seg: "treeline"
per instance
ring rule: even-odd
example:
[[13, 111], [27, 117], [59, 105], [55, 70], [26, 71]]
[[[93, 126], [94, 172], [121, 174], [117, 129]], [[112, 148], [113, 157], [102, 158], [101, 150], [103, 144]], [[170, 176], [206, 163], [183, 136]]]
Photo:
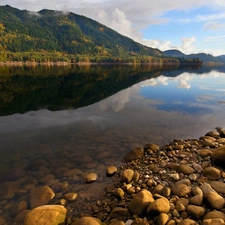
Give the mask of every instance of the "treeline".
[[33, 62], [40, 63], [51, 63], [51, 62], [55, 63], [59, 62], [74, 63], [133, 63], [131, 64], [140, 63], [160, 63], [175, 64], [179, 64], [179, 59], [172, 58], [166, 57], [166, 58], [141, 55], [137, 56], [128, 56], [120, 57], [112, 56], [86, 55], [79, 55], [81, 54], [74, 55], [65, 53], [57, 52], [49, 52], [44, 51], [40, 52], [0, 52], [0, 62], [21, 62], [25, 63], [28, 62], [35, 63]]

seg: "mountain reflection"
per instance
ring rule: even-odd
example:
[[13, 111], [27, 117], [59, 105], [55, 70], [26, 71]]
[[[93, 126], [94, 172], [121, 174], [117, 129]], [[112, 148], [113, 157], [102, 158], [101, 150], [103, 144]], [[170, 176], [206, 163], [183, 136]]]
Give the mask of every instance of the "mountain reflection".
[[190, 68], [182, 67], [177, 68], [171, 65], [164, 66], [160, 65], [151, 66], [149, 65], [139, 65], [133, 66], [129, 65], [123, 66], [119, 65], [109, 66], [111, 65], [97, 66], [85, 66], [81, 67], [74, 65], [67, 67], [48, 67], [44, 66], [30, 67], [25, 66], [21, 67], [0, 67], [0, 116], [4, 116], [19, 113], [23, 113], [34, 110], [44, 109], [48, 109], [53, 111], [72, 108], [75, 109], [92, 104], [108, 97], [139, 82], [153, 78], [160, 77], [157, 79], [151, 81], [159, 83], [162, 82], [166, 83], [169, 78], [162, 80], [161, 74], [163, 74], [167, 77], [176, 76], [186, 70], [194, 71], [197, 73], [203, 73], [202, 69], [197, 67]]

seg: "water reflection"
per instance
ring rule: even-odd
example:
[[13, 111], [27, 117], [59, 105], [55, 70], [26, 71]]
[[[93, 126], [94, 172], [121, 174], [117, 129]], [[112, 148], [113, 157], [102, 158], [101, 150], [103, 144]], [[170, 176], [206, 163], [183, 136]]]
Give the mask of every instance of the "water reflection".
[[[61, 74], [53, 75], [58, 69], [50, 70], [50, 75], [46, 72], [44, 76], [15, 75], [0, 76], [1, 82], [0, 152], [0, 217], [11, 223], [18, 219], [16, 213], [12, 213], [13, 207], [18, 205], [22, 200], [27, 202], [26, 210], [30, 210], [30, 190], [40, 186], [47, 185], [53, 189], [57, 196], [48, 204], [57, 203], [64, 194], [72, 191], [78, 193], [80, 200], [70, 203], [69, 207], [75, 208], [78, 216], [80, 212], [87, 213], [87, 206], [98, 198], [105, 186], [113, 182], [113, 178], [109, 178], [105, 176], [106, 167], [110, 165], [120, 166], [122, 157], [133, 148], [138, 146], [143, 147], [146, 143], [151, 142], [160, 145], [164, 144], [175, 138], [182, 139], [198, 137], [217, 126], [224, 126], [225, 94], [225, 73], [218, 70], [209, 72], [205, 69], [192, 70], [188, 72], [183, 69], [173, 71], [168, 68], [157, 70], [157, 69], [125, 67], [119, 69], [114, 67], [100, 68], [96, 67], [83, 70], [75, 68], [66, 69], [60, 68], [60, 71], [67, 70], [65, 75]], [[98, 180], [92, 184], [85, 184], [81, 178], [81, 173], [94, 172], [98, 174]], [[79, 173], [73, 174], [74, 169], [79, 169]], [[56, 111], [51, 110], [64, 109]]]

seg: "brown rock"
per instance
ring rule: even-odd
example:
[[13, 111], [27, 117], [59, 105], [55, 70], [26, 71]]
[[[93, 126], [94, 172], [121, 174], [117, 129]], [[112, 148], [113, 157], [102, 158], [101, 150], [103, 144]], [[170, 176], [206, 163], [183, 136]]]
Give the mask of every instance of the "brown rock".
[[199, 187], [201, 188], [203, 192], [203, 196], [207, 199], [210, 204], [212, 208], [220, 210], [221, 209], [224, 207], [225, 201], [223, 197], [219, 195], [216, 191], [212, 189], [210, 185], [206, 183], [205, 183]]
[[97, 174], [92, 172], [92, 173], [84, 174], [83, 173], [82, 178], [85, 183], [91, 183], [97, 180], [98, 177]]
[[28, 213], [25, 219], [24, 224], [25, 225], [35, 225], [39, 224], [52, 225], [64, 225], [65, 223], [67, 210], [63, 206], [57, 205], [45, 205], [35, 208]]
[[164, 213], [160, 213], [160, 214], [157, 221], [157, 225], [164, 225], [168, 222], [169, 218], [168, 214]]
[[225, 223], [222, 219], [207, 219], [203, 221], [203, 225], [224, 225]]
[[122, 181], [127, 182], [125, 183], [129, 183], [132, 179], [134, 174], [134, 171], [131, 169], [127, 169], [123, 171], [120, 176]]
[[172, 190], [171, 188], [173, 194], [177, 195], [179, 197], [184, 197], [190, 194], [191, 190], [191, 188], [185, 184], [181, 183], [175, 183], [175, 184], [172, 188]]
[[50, 201], [50, 200], [54, 198], [55, 194], [50, 187], [46, 186], [40, 186], [42, 187], [38, 187], [31, 190], [29, 194], [30, 201], [30, 205], [31, 209], [35, 208], [42, 205], [48, 204]]
[[89, 217], [84, 217], [80, 218], [76, 218], [72, 224], [70, 225], [101, 225], [98, 219], [97, 218]]
[[12, 182], [8, 181], [10, 182], [6, 182], [0, 183], [0, 200], [6, 199], [10, 199], [14, 197], [16, 193], [19, 189], [20, 185], [19, 183], [15, 181]]
[[205, 213], [205, 211], [203, 207], [192, 205], [188, 205], [186, 209], [188, 214], [194, 219], [198, 220], [203, 217], [203, 216]]
[[212, 152], [212, 150], [206, 149], [201, 149], [203, 150], [199, 150], [198, 153], [201, 157], [205, 158], [206, 157], [211, 156]]
[[77, 197], [78, 194], [73, 192], [69, 192], [71, 193], [66, 193], [64, 196], [65, 200], [70, 201], [74, 201]]
[[225, 167], [225, 146], [224, 146], [217, 148], [213, 153], [211, 156], [212, 160], [216, 166], [217, 165], [223, 167]]
[[24, 221], [26, 216], [27, 216], [27, 214], [32, 210], [23, 210], [19, 212], [16, 216], [13, 221], [13, 223], [18, 223], [23, 224]]
[[2, 217], [0, 215], [0, 225], [4, 225], [6, 222], [6, 220]]
[[170, 205], [168, 200], [166, 199], [168, 198], [161, 197], [163, 198], [156, 199], [154, 202], [150, 203], [150, 204], [147, 209], [147, 213], [148, 215], [164, 213], [168, 213], [170, 210]]
[[138, 147], [139, 148], [136, 148], [130, 152], [128, 153], [124, 156], [124, 160], [125, 162], [129, 162], [133, 160], [136, 160], [140, 158], [144, 155], [144, 150], [142, 148]]
[[203, 220], [210, 219], [221, 219], [225, 221], [225, 214], [220, 211], [214, 210], [212, 211], [207, 213], [203, 218]]
[[197, 222], [193, 221], [195, 220], [187, 219], [185, 219], [179, 222], [178, 223], [177, 225], [198, 225]]
[[141, 191], [137, 194], [134, 197], [131, 201], [128, 206], [128, 208], [132, 213], [133, 214], [140, 216], [143, 216], [145, 214], [147, 207], [148, 209], [149, 204], [153, 202], [154, 200], [154, 199], [149, 191], [145, 190]]
[[109, 225], [125, 225], [123, 221], [115, 219], [114, 219], [110, 221]]
[[149, 225], [149, 224], [146, 219], [139, 218], [135, 218], [133, 222], [132, 221], [131, 225]]
[[112, 219], [116, 218], [116, 219], [125, 221], [130, 215], [130, 214], [127, 208], [117, 207], [113, 209], [110, 213], [109, 218]]
[[108, 168], [107, 166], [106, 173], [109, 177], [110, 176], [114, 175], [117, 171], [117, 168], [114, 166], [109, 166]]
[[144, 147], [144, 151], [146, 151], [148, 149], [154, 151], [152, 152], [157, 152], [160, 148], [158, 145], [154, 144], [146, 144]]
[[220, 181], [214, 181], [210, 182], [211, 187], [217, 192], [224, 194], [225, 194], [225, 183]]
[[203, 170], [204, 177], [205, 175], [208, 179], [212, 180], [216, 180], [220, 179], [221, 176], [220, 171], [220, 170], [214, 167], [208, 167]]

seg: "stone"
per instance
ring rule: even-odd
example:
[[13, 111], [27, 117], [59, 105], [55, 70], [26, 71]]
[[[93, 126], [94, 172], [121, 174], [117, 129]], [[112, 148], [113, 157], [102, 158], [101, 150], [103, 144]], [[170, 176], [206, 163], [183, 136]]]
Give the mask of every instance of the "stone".
[[192, 217], [191, 218], [198, 220], [202, 218], [205, 213], [205, 209], [203, 207], [199, 206], [192, 205], [188, 205], [186, 209], [188, 214]]
[[203, 220], [210, 219], [221, 219], [225, 221], [225, 214], [222, 212], [220, 211], [214, 210], [210, 212], [209, 212], [206, 214], [205, 215], [203, 218]]
[[203, 192], [203, 196], [207, 199], [213, 209], [215, 209], [219, 210], [223, 208], [225, 203], [225, 202], [224, 198], [217, 193], [210, 185], [211, 184], [204, 183], [204, 184], [199, 187], [201, 188]]
[[144, 147], [144, 151], [146, 151], [148, 149], [153, 150], [151, 151], [156, 152], [161, 149], [160, 148], [158, 145], [149, 143], [148, 145], [147, 143]]
[[41, 206], [40, 206], [31, 210], [27, 215], [24, 222], [24, 225], [35, 225], [39, 224], [52, 225], [64, 225], [66, 221], [66, 215], [67, 211], [66, 208], [60, 205], [43, 205]]
[[46, 186], [40, 186], [42, 187], [38, 187], [31, 190], [29, 194], [30, 203], [30, 207], [31, 209], [35, 208], [39, 206], [48, 204], [51, 200], [52, 199], [54, 198], [55, 194], [50, 187]]
[[10, 181], [6, 182], [0, 183], [0, 201], [4, 199], [10, 199], [14, 197], [16, 193], [19, 189], [20, 188], [20, 184], [18, 182], [14, 181]]
[[127, 220], [127, 219], [130, 215], [130, 213], [127, 208], [117, 207], [113, 209], [110, 213], [109, 218], [112, 219], [116, 218], [116, 219], [124, 221]]
[[169, 218], [168, 214], [164, 213], [160, 213], [160, 214], [157, 220], [157, 225], [166, 225], [167, 221], [168, 223]]
[[208, 179], [212, 180], [216, 180], [220, 179], [221, 176], [220, 171], [220, 170], [214, 167], [208, 167], [203, 170], [204, 177], [205, 175]]
[[13, 221], [13, 223], [18, 223], [23, 224], [24, 221], [27, 215], [31, 210], [23, 210], [19, 212], [16, 216]]
[[116, 188], [115, 193], [115, 195], [121, 199], [124, 197], [124, 191], [120, 188]]
[[128, 183], [132, 180], [134, 173], [135, 172], [131, 169], [127, 169], [123, 171], [120, 176], [121, 180], [127, 183]]
[[98, 177], [96, 173], [92, 172], [93, 173], [83, 174], [82, 176], [82, 180], [86, 183], [91, 183], [97, 180]]
[[16, 216], [20, 211], [28, 209], [27, 208], [27, 202], [25, 201], [21, 201], [21, 203], [20, 201], [18, 205], [17, 203], [11, 211], [11, 215], [13, 216]]
[[212, 155], [212, 150], [208, 149], [201, 149], [203, 150], [198, 150], [198, 154], [202, 157], [204, 158]]
[[224, 225], [225, 223], [222, 219], [218, 219], [217, 218], [213, 219], [209, 219], [203, 220], [203, 225]]
[[186, 175], [192, 174], [196, 172], [195, 171], [192, 167], [185, 165], [180, 165], [175, 163], [171, 163], [166, 166], [166, 167], [170, 169], [176, 170], [177, 172], [182, 173]]
[[139, 172], [136, 171], [135, 170], [132, 178], [132, 181], [137, 182], [138, 182], [138, 181], [140, 177], [140, 176]]
[[75, 168], [73, 169], [72, 169], [63, 173], [63, 176], [68, 177], [76, 175], [81, 175], [84, 173], [79, 169]]
[[147, 214], [150, 215], [158, 214], [163, 213], [168, 213], [170, 210], [170, 204], [167, 198], [162, 197], [157, 199], [154, 202], [150, 203], [150, 204], [147, 209]]
[[193, 220], [189, 219], [185, 219], [177, 223], [177, 225], [198, 225], [198, 223]]
[[203, 199], [203, 194], [199, 194], [197, 195], [196, 195], [190, 198], [190, 202], [191, 204], [199, 206], [202, 205]]
[[123, 221], [115, 219], [114, 219], [110, 221], [109, 225], [125, 225]]
[[4, 225], [6, 222], [6, 220], [2, 217], [0, 215], [0, 225]]
[[173, 194], [177, 195], [179, 197], [184, 197], [190, 194], [191, 190], [191, 188], [185, 184], [179, 183], [175, 183], [175, 184], [172, 188], [171, 190]]
[[139, 218], [135, 218], [131, 224], [132, 225], [149, 225], [149, 224], [146, 219]]
[[10, 168], [5, 175], [5, 180], [10, 181], [15, 181], [19, 179], [24, 177], [26, 173], [25, 173], [24, 169], [17, 167], [13, 167], [15, 168]]
[[143, 190], [134, 196], [134, 197], [131, 201], [128, 206], [128, 208], [132, 213], [133, 214], [140, 216], [146, 215], [145, 214], [145, 213], [150, 203], [151, 203], [155, 200], [154, 199], [152, 196], [151, 192], [150, 192], [147, 190]]
[[114, 175], [117, 171], [117, 167], [113, 166], [109, 166], [108, 168], [107, 166], [106, 172], [107, 176], [111, 176]]
[[78, 194], [73, 192], [69, 192], [71, 193], [66, 193], [64, 196], [65, 200], [70, 201], [74, 201], [77, 197]]
[[225, 183], [220, 181], [211, 181], [210, 184], [213, 189], [217, 192], [224, 194], [225, 194]]
[[124, 159], [125, 162], [128, 162], [139, 159], [140, 158], [143, 156], [144, 156], [144, 150], [141, 148], [140, 147], [133, 149], [133, 150], [125, 155], [123, 159]]
[[215, 149], [215, 150], [212, 154], [211, 156], [212, 160], [213, 161], [215, 165], [220, 166], [224, 168], [225, 166], [225, 145], [223, 146]]

